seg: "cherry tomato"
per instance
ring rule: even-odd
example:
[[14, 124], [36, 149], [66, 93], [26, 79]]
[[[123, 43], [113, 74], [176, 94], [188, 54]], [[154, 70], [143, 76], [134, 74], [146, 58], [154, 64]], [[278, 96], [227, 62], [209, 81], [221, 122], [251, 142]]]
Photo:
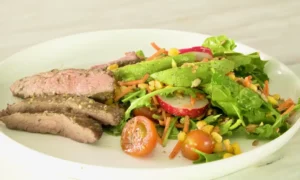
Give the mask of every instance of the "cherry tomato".
[[194, 148], [205, 153], [210, 154], [213, 152], [214, 148], [214, 143], [213, 139], [210, 135], [206, 133], [201, 130], [193, 130], [188, 133], [184, 142], [183, 143], [181, 150], [183, 156], [188, 159], [193, 160], [197, 160], [199, 157], [199, 155], [192, 150]]
[[137, 108], [133, 110], [134, 117], [135, 116], [144, 116], [150, 119], [154, 119], [152, 117], [152, 115], [155, 113], [148, 108], [146, 107], [140, 107], [142, 108]]
[[156, 128], [154, 124], [151, 120], [144, 116], [136, 116], [128, 121], [122, 131], [121, 140], [121, 146], [124, 152], [128, 154], [133, 156], [140, 157], [145, 156], [151, 153], [156, 146], [157, 142], [157, 132]]

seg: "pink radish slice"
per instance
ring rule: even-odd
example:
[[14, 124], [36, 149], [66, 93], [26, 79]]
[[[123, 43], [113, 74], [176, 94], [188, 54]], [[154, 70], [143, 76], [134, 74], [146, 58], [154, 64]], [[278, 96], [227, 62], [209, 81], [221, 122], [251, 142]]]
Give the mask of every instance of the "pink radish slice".
[[195, 53], [196, 55], [196, 60], [199, 60], [200, 61], [205, 58], [210, 59], [214, 58], [213, 57], [211, 50], [208, 48], [200, 46], [196, 46], [196, 47], [181, 49], [179, 49], [180, 54], [189, 53]]
[[190, 98], [189, 96], [179, 97], [167, 97], [157, 96], [157, 99], [160, 105], [167, 113], [177, 116], [188, 116], [191, 118], [195, 118], [200, 116], [205, 113], [209, 103], [209, 101], [205, 98], [201, 100], [196, 100], [195, 104], [193, 105], [190, 104]]

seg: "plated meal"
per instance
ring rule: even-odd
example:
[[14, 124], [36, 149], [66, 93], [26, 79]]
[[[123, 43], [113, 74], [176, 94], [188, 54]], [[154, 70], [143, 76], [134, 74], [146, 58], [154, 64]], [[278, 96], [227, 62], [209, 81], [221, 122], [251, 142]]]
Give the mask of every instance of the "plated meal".
[[274, 139], [286, 132], [290, 127], [289, 117], [300, 108], [299, 102], [295, 102], [290, 98], [284, 99], [278, 94], [271, 94], [269, 90], [269, 81], [273, 81], [265, 72], [266, 60], [262, 60], [258, 52], [247, 54], [235, 52], [236, 45], [233, 40], [225, 36], [214, 36], [206, 39], [201, 46], [188, 47], [183, 49], [174, 48], [166, 49], [153, 42], [151, 44], [155, 52], [147, 57], [142, 50], [125, 53], [124, 57], [106, 64], [96, 65], [88, 69], [56, 69], [19, 79], [11, 85], [10, 90], [14, 96], [19, 97], [21, 101], [8, 105], [0, 114], [0, 120], [10, 129], [25, 131], [35, 133], [43, 133], [60, 135], [82, 143], [96, 143], [101, 137], [103, 132], [116, 136], [120, 136], [120, 145], [124, 153], [137, 157], [146, 157], [158, 146], [168, 146], [168, 140], [178, 140], [169, 156], [171, 160], [179, 153], [195, 163], [208, 162], [239, 155], [243, 151], [237, 142], [230, 142], [229, 138], [238, 135], [247, 138], [252, 138], [254, 147], [262, 139]]

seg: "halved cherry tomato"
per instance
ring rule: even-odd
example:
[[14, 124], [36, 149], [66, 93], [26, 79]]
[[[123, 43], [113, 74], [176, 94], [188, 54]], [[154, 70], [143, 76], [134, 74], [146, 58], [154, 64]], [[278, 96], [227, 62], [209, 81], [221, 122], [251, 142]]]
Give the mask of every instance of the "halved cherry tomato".
[[123, 129], [121, 137], [121, 146], [124, 152], [128, 154], [133, 156], [140, 157], [145, 156], [151, 153], [156, 146], [157, 142], [157, 132], [156, 128], [154, 124], [151, 120], [146, 117], [142, 116], [136, 116], [128, 121]]
[[188, 159], [193, 160], [197, 160], [199, 157], [199, 155], [192, 150], [194, 148], [205, 153], [210, 154], [213, 152], [214, 148], [214, 143], [213, 139], [210, 135], [206, 133], [201, 130], [193, 130], [188, 133], [184, 142], [183, 143], [181, 150], [183, 156]]
[[146, 107], [139, 107], [141, 108], [137, 108], [133, 110], [134, 117], [135, 116], [144, 116], [150, 119], [154, 119], [152, 117], [152, 115], [155, 113], [148, 108]]

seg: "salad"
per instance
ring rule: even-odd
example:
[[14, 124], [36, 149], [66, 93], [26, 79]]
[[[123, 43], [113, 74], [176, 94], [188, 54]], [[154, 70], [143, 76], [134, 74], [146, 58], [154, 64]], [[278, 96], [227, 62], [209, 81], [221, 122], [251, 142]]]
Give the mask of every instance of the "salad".
[[253, 145], [257, 144], [258, 140], [265, 139], [271, 140], [283, 134], [292, 126], [287, 119], [300, 108], [299, 102], [295, 102], [291, 99], [282, 99], [279, 94], [270, 94], [269, 87], [269, 78], [264, 69], [267, 61], [261, 59], [259, 53], [244, 54], [234, 51], [237, 46], [233, 40], [225, 36], [208, 37], [202, 45], [183, 49], [173, 48], [167, 49], [159, 47], [156, 43], [150, 43], [156, 52], [147, 58], [141, 49], [135, 53], [144, 60], [135, 64], [120, 67], [116, 64], [110, 65], [107, 69], [112, 72], [118, 81], [113, 100], [107, 100], [108, 104], [117, 103], [122, 105], [126, 110], [124, 118], [117, 127], [106, 126], [105, 131], [110, 134], [121, 137], [121, 146], [124, 152], [135, 157], [143, 157], [148, 155], [159, 145], [164, 147], [168, 145], [169, 140], [177, 140], [177, 143], [169, 155], [170, 160], [180, 153], [186, 158], [196, 163], [208, 162], [237, 155], [243, 152], [237, 142], [230, 142], [229, 138], [238, 134], [254, 140]]

